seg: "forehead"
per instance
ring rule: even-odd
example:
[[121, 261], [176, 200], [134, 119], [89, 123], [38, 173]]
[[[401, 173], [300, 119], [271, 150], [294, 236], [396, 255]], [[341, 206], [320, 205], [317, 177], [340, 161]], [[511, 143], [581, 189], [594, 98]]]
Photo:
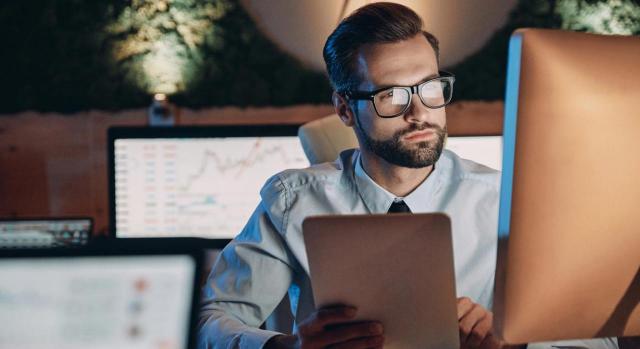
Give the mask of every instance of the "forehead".
[[437, 75], [438, 67], [435, 52], [425, 37], [421, 33], [411, 38], [400, 42], [364, 45], [359, 51], [356, 60], [356, 70], [361, 81], [359, 89], [369, 90], [383, 86], [398, 85], [414, 85], [428, 77]]

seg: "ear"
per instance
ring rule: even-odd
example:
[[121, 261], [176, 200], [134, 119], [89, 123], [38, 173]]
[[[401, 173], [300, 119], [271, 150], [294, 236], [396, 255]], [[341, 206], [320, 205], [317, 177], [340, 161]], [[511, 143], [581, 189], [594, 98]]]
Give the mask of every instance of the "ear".
[[355, 117], [352, 109], [349, 104], [349, 101], [343, 96], [334, 91], [332, 95], [332, 101], [336, 112], [339, 116], [342, 121], [346, 126], [351, 127], [355, 124]]

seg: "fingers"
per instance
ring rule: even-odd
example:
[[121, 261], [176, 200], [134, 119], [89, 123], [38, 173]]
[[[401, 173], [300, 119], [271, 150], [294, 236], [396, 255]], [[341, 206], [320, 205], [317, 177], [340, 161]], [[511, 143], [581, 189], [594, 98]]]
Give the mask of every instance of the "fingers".
[[462, 344], [472, 347], [476, 347], [483, 340], [491, 326], [491, 323], [487, 326], [485, 317], [487, 312], [478, 305], [474, 305], [459, 321], [460, 339]]
[[[346, 324], [333, 327], [327, 328], [325, 332], [317, 338], [318, 342], [321, 346], [328, 346], [334, 344], [351, 342], [357, 339], [362, 339], [362, 342], [366, 342], [369, 338], [364, 337], [378, 337], [382, 336], [383, 329], [381, 324], [377, 322], [365, 322]], [[366, 346], [365, 348], [377, 345], [375, 344]]]
[[474, 303], [473, 302], [470, 298], [466, 297], [462, 297], [457, 299], [457, 305], [458, 321], [466, 314], [467, 314], [469, 310], [473, 307]]
[[356, 308], [345, 306], [337, 306], [339, 307], [324, 308], [317, 311], [308, 319], [301, 323], [299, 329], [299, 333], [305, 336], [313, 336], [324, 331], [324, 327], [328, 325], [335, 324], [352, 320], [356, 314]]
[[356, 312], [356, 308], [345, 306], [335, 306], [337, 307], [324, 308], [317, 311], [313, 314], [299, 326], [296, 338], [298, 338], [300, 348], [377, 348], [381, 348], [384, 341], [383, 328], [381, 323], [374, 321], [353, 322]]
[[505, 346], [504, 343], [499, 340], [493, 335], [489, 333], [482, 342], [480, 346], [479, 345], [480, 349], [505, 349], [509, 347], [510, 346]]
[[326, 347], [333, 349], [359, 349], [378, 348], [382, 348], [384, 340], [383, 336], [375, 336], [373, 337], [359, 338], [336, 344]]
[[492, 329], [493, 317], [492, 313], [483, 308], [483, 307], [468, 300], [461, 299], [458, 303], [460, 340], [462, 347], [475, 348], [480, 347], [483, 342], [490, 333]]
[[492, 326], [492, 315], [485, 311], [485, 315], [480, 319], [476, 323], [471, 330], [466, 339], [466, 345], [472, 348], [476, 348], [480, 347], [482, 342], [488, 337], [489, 337]]

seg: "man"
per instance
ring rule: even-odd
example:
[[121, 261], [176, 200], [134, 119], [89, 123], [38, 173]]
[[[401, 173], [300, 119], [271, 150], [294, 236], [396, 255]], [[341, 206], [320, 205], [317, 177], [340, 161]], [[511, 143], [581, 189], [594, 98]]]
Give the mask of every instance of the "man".
[[[499, 348], [503, 345], [492, 333], [492, 315], [487, 309], [491, 307], [497, 243], [497, 215], [499, 196], [499, 172], [461, 158], [443, 148], [446, 135], [446, 118], [444, 106], [451, 100], [454, 77], [439, 71], [437, 38], [422, 29], [422, 21], [412, 10], [400, 5], [388, 3], [373, 3], [362, 8], [341, 22], [328, 39], [323, 51], [329, 76], [334, 88], [333, 103], [342, 121], [355, 130], [361, 150], [344, 151], [336, 161], [301, 170], [285, 171], [272, 177], [261, 191], [262, 200], [244, 229], [224, 251], [214, 267], [208, 281], [200, 322], [200, 346], [211, 348], [383, 348], [385, 328], [377, 321], [343, 324], [355, 316], [357, 309], [348, 306], [314, 309], [301, 226], [303, 220], [310, 215], [403, 212], [446, 212], [452, 220], [456, 281], [461, 345], [466, 348]], [[287, 292], [296, 318], [296, 330], [292, 336], [257, 329]]]

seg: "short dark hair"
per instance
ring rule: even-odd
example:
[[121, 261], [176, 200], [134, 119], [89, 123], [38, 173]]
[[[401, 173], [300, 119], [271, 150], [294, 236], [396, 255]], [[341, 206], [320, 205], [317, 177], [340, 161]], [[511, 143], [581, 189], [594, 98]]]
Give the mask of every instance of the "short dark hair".
[[340, 23], [328, 38], [323, 49], [323, 55], [330, 81], [334, 89], [339, 93], [355, 89], [359, 83], [359, 78], [355, 72], [354, 60], [360, 48], [365, 44], [392, 43], [410, 39], [421, 32], [435, 51], [436, 59], [439, 59], [439, 44], [437, 38], [432, 34], [422, 29], [423, 21], [414, 11], [407, 7], [399, 4], [384, 2], [376, 2], [360, 8], [344, 19]]

